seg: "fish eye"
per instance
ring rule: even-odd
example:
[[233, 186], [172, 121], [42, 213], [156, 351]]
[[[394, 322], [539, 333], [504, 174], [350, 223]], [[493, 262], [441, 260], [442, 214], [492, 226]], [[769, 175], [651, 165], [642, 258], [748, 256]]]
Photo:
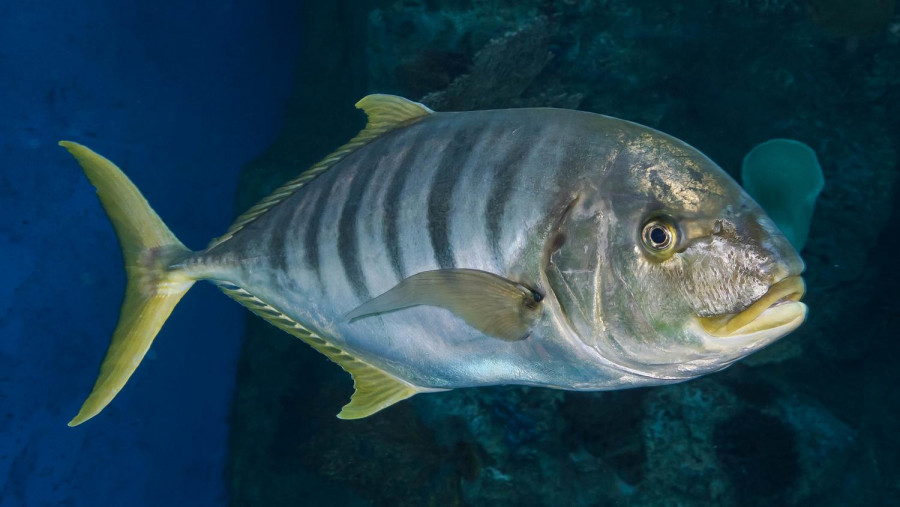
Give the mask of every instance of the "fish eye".
[[643, 225], [641, 237], [643, 244], [647, 250], [655, 254], [663, 254], [670, 253], [673, 249], [676, 243], [676, 228], [671, 222], [661, 217], [654, 217], [649, 220]]

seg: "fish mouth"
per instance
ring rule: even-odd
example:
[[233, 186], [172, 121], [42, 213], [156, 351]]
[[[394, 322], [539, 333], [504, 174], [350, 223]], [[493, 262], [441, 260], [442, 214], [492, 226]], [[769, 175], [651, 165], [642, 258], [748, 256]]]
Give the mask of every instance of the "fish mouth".
[[771, 286], [767, 292], [761, 298], [739, 313], [722, 315], [713, 317], [703, 317], [698, 320], [703, 329], [710, 335], [717, 338], [728, 338], [747, 335], [782, 328], [791, 327], [785, 334], [797, 327], [802, 323], [806, 316], [807, 308], [800, 300], [805, 292], [805, 283], [801, 276], [788, 276]]

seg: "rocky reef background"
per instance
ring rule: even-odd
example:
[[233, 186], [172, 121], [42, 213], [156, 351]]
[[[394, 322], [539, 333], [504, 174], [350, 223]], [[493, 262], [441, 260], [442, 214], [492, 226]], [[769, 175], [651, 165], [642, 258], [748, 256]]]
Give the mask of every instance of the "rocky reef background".
[[592, 0], [410, 0], [354, 2], [340, 0], [308, 4], [294, 90], [283, 131], [264, 155], [243, 169], [237, 208], [243, 209], [353, 135], [365, 122], [351, 104], [369, 92], [397, 93], [442, 111], [543, 105], [576, 108], [632, 120], [665, 131], [696, 146], [736, 177], [744, 154], [757, 143], [779, 136], [801, 140], [817, 151], [826, 179], [806, 249], [809, 321], [793, 335], [721, 373], [675, 386], [602, 393], [577, 393], [522, 387], [481, 388], [418, 396], [362, 421], [338, 421], [334, 416], [352, 392], [349, 376], [297, 340], [254, 318], [249, 319], [241, 358], [230, 439], [229, 477], [234, 505], [666, 505], [767, 505], [772, 504], [867, 505], [900, 503], [900, 382], [896, 252], [900, 251], [896, 190], [900, 120], [900, 18], [893, 0], [675, 0], [616, 1]]

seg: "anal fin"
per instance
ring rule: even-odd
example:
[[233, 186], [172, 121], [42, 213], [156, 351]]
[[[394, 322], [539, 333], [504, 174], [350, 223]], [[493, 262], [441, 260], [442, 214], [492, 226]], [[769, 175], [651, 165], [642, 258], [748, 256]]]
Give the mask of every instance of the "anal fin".
[[378, 369], [355, 359], [353, 365], [340, 364], [342, 368], [350, 373], [354, 381], [354, 392], [349, 403], [343, 407], [337, 417], [341, 419], [358, 419], [367, 417], [398, 402], [417, 394], [420, 390]]
[[367, 417], [398, 402], [406, 399], [420, 392], [433, 391], [415, 386], [355, 357], [330, 343], [325, 339], [245, 290], [228, 283], [218, 283], [219, 288], [228, 295], [245, 306], [254, 313], [284, 331], [300, 339], [330, 359], [351, 375], [354, 382], [354, 392], [349, 403], [343, 407], [337, 417], [341, 419], [358, 419]]

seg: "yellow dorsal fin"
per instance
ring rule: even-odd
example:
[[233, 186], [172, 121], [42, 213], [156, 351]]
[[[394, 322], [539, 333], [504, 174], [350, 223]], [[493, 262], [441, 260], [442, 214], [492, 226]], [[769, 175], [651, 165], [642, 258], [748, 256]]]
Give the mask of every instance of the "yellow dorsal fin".
[[356, 103], [355, 107], [364, 111], [368, 118], [367, 125], [355, 139], [370, 133], [374, 138], [385, 132], [407, 124], [422, 117], [434, 113], [431, 109], [420, 103], [411, 101], [402, 97], [384, 94], [372, 94], [364, 97]]
[[363, 130], [347, 143], [298, 176], [279, 187], [270, 195], [262, 200], [238, 217], [225, 234], [211, 241], [209, 249], [226, 241], [251, 222], [291, 195], [304, 185], [334, 165], [344, 157], [387, 132], [409, 125], [420, 119], [434, 113], [431, 109], [421, 104], [398, 96], [382, 94], [373, 94], [365, 97], [356, 103], [356, 107], [363, 110], [368, 118], [367, 124]]
[[355, 391], [349, 402], [336, 417], [343, 419], [357, 419], [366, 417], [420, 392], [435, 391], [436, 389], [419, 388], [355, 357], [330, 343], [325, 339], [245, 290], [231, 284], [219, 283], [221, 290], [256, 314], [282, 330], [300, 339], [333, 361], [350, 374], [353, 379]]

